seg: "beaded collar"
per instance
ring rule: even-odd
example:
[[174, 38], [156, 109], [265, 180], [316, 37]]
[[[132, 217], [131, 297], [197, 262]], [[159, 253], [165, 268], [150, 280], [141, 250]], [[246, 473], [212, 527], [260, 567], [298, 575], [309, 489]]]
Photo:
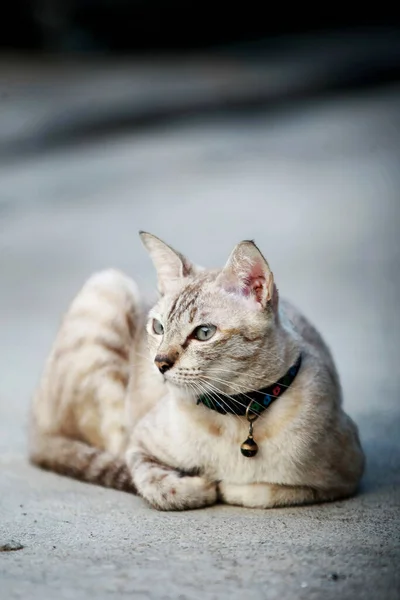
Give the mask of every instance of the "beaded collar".
[[249, 435], [248, 439], [242, 444], [241, 449], [242, 454], [247, 457], [251, 457], [256, 455], [258, 450], [257, 445], [253, 439], [253, 422], [276, 400], [290, 387], [300, 370], [302, 358], [300, 354], [297, 360], [282, 377], [275, 383], [259, 390], [242, 393], [235, 395], [221, 395], [217, 398], [203, 393], [197, 400], [197, 404], [202, 404], [208, 408], [224, 415], [229, 414], [233, 414], [246, 417], [250, 424]]
[[293, 382], [300, 368], [301, 362], [301, 354], [295, 364], [288, 370], [284, 376], [275, 383], [269, 386], [256, 391], [226, 396], [221, 394], [218, 399], [206, 394], [201, 395], [197, 400], [197, 404], [203, 403], [206, 407], [216, 411], [221, 414], [235, 414], [241, 416], [245, 416], [248, 410], [250, 414], [254, 414], [260, 416], [276, 399], [280, 397]]

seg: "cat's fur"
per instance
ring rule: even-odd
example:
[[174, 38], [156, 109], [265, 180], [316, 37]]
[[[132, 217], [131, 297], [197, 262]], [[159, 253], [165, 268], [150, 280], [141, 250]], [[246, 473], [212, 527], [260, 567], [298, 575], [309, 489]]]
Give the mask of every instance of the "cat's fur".
[[[166, 510], [197, 508], [220, 501], [250, 507], [269, 507], [317, 502], [349, 496], [356, 491], [365, 465], [355, 423], [343, 412], [340, 384], [330, 352], [316, 329], [278, 294], [270, 268], [253, 242], [238, 243], [223, 270], [207, 270], [191, 265], [188, 260], [154, 236], [142, 232], [141, 237], [157, 269], [160, 298], [147, 317], [135, 283], [118, 271], [105, 271], [91, 277], [70, 306], [61, 326], [33, 401], [30, 458], [36, 465], [90, 482], [137, 492], [154, 507]], [[223, 415], [195, 402], [205, 388], [214, 398], [259, 389], [279, 380], [302, 352], [302, 366], [292, 386], [256, 420], [253, 433], [260, 450], [253, 459], [241, 455], [240, 444], [247, 438], [248, 424], [244, 416]], [[191, 338], [192, 331], [201, 324], [214, 324], [218, 331], [206, 342]], [[172, 367], [162, 376], [153, 360], [174, 362]], [[154, 317], [164, 325], [164, 335], [158, 335], [152, 330]]]

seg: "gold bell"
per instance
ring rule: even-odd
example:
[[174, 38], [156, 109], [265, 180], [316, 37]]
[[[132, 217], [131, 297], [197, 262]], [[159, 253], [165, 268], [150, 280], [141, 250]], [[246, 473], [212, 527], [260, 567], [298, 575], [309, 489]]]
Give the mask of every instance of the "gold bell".
[[246, 457], [254, 457], [258, 452], [258, 446], [253, 437], [253, 422], [257, 419], [259, 415], [254, 413], [250, 413], [250, 408], [252, 403], [251, 401], [247, 408], [246, 413], [246, 417], [249, 423], [249, 431], [248, 438], [242, 443], [240, 448], [242, 455]]
[[254, 440], [252, 436], [251, 437], [249, 436], [246, 440], [246, 441], [242, 443], [240, 448], [241, 450], [242, 455], [246, 457], [253, 457], [257, 454], [258, 450], [258, 446], [256, 442]]

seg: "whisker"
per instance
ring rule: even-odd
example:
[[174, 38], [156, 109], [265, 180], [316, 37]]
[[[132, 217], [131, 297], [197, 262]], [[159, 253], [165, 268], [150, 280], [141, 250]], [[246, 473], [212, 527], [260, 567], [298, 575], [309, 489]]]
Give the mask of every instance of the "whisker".
[[[248, 392], [254, 392], [262, 394], [258, 389], [249, 389], [243, 386], [243, 384], [237, 384], [236, 382], [236, 388], [242, 387]], [[234, 384], [230, 381], [219, 379], [220, 383], [223, 383], [233, 387]], [[278, 382], [274, 380], [272, 381], [266, 381], [267, 385], [272, 385]], [[280, 385], [280, 387], [288, 388], [291, 386], [283, 384], [278, 384]], [[210, 369], [207, 373], [211, 373], [216, 370], [214, 369]], [[226, 371], [231, 373], [229, 370]]]
[[196, 387], [194, 382], [188, 382], [187, 384], [192, 391], [195, 399], [197, 397], [199, 393], [199, 389]]
[[[210, 399], [215, 411], [219, 403], [218, 400], [219, 400], [218, 396], [210, 387], [205, 385], [206, 384], [202, 381], [198, 381], [199, 386], [202, 391], [202, 394], [205, 394]], [[217, 397], [217, 400], [214, 398]]]
[[208, 396], [209, 391], [203, 386], [200, 384], [202, 383], [197, 380], [196, 382], [193, 382], [196, 386], [201, 395], [205, 394], [210, 401], [214, 409], [215, 409], [215, 400], [212, 396]]
[[[235, 393], [237, 393], [248, 399], [251, 402], [255, 400], [249, 396], [245, 393], [239, 390]], [[245, 408], [247, 408], [247, 406], [238, 400], [227, 394], [226, 395], [228, 396], [236, 403], [240, 405]], [[224, 381], [217, 378], [216, 379], [214, 376], [213, 381], [225, 383]], [[252, 390], [247, 390], [248, 392]], [[231, 386], [233, 387], [232, 383]]]
[[[225, 396], [230, 398], [230, 396], [224, 393], [219, 390], [209, 382], [203, 382], [204, 385], [207, 385], [210, 392], [211, 393], [215, 394], [220, 402], [223, 402], [221, 403], [230, 410], [228, 410], [229, 414], [232, 408], [224, 399], [224, 398], [220, 396], [221, 392]], [[232, 413], [240, 420], [240, 415], [239, 415], [235, 412]], [[245, 404], [241, 406], [245, 407]]]
[[[232, 374], [232, 370], [228, 368], [224, 368], [219, 366], [220, 367], [212, 367], [213, 370], [217, 372], [225, 372], [229, 374]], [[255, 367], [250, 366], [246, 371], [250, 374], [254, 372], [255, 368]], [[276, 355], [273, 357], [278, 360], [282, 363], [283, 363], [287, 362], [282, 358]], [[267, 384], [271, 384], [275, 383], [275, 380], [267, 380], [266, 382]], [[265, 351], [269, 352], [268, 350]], [[270, 354], [272, 354], [271, 351]]]
[[[231, 395], [225, 392], [212, 384], [212, 381], [218, 381], [217, 378], [212, 379], [204, 375], [197, 381], [201, 381], [203, 385], [207, 385], [210, 392], [211, 392], [211, 388], [213, 389], [215, 393], [221, 394], [226, 397], [231, 399]], [[248, 406], [236, 400], [236, 403], [244, 408], [248, 408], [246, 407]], [[221, 402], [224, 399], [220, 398]], [[228, 406], [226, 403], [224, 405]]]
[[[209, 380], [211, 379], [207, 378], [207, 382], [209, 385], [213, 385], [213, 386], [219, 393], [232, 400], [233, 399], [232, 396], [234, 395], [224, 392], [212, 384], [211, 381], [217, 381], [217, 379]], [[237, 400], [234, 401], [238, 404], [238, 405], [244, 407], [242, 408], [247, 408], [247, 405]]]
[[[254, 402], [255, 400], [239, 389], [238, 393], [248, 399], [249, 401]], [[242, 406], [247, 408], [247, 406], [242, 403], [228, 394], [225, 394], [229, 397], [236, 403]], [[217, 382], [219, 382], [226, 383], [230, 385], [234, 388], [233, 384], [224, 381], [214, 377], [213, 380]], [[247, 390], [248, 393], [252, 392], [262, 395], [260, 396], [264, 396], [264, 393], [263, 393], [258, 390]], [[275, 398], [279, 397], [271, 393], [269, 395], [274, 398]]]
[[211, 394], [213, 397], [216, 396], [218, 400], [218, 403], [221, 408], [224, 408], [224, 406], [229, 410], [225, 411], [229, 414], [230, 413], [232, 414], [237, 418], [239, 419], [239, 415], [237, 415], [233, 410], [233, 413], [231, 413], [230, 407], [229, 406], [225, 400], [216, 392], [210, 388], [207, 389], [207, 394]]

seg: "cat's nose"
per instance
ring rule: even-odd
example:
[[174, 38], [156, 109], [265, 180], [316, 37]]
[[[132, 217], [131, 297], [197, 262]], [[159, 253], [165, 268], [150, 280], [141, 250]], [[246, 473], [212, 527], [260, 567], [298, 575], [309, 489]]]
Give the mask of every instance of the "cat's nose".
[[167, 371], [173, 366], [174, 362], [170, 357], [166, 356], [156, 356], [155, 361], [155, 363], [161, 374], [163, 374]]

